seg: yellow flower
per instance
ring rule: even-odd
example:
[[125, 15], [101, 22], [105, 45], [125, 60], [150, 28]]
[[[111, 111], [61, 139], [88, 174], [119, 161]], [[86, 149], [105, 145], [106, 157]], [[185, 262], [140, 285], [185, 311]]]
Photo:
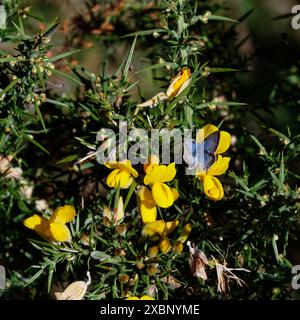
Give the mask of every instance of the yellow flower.
[[139, 207], [140, 214], [142, 218], [143, 223], [145, 224], [147, 223], [156, 221], [157, 215], [156, 203], [153, 197], [151, 192], [147, 187], [143, 186], [139, 189], [138, 193]]
[[131, 185], [133, 181], [133, 176], [134, 178], [138, 177], [138, 173], [137, 172], [132, 166], [130, 160], [126, 160], [126, 161], [110, 163], [105, 163], [105, 166], [113, 170], [108, 176], [106, 182], [109, 187], [116, 188], [120, 185], [120, 188], [126, 189], [127, 188]]
[[146, 176], [144, 177], [144, 181], [145, 185], [151, 185], [152, 195], [155, 202], [159, 207], [166, 208], [172, 206], [174, 202], [179, 196], [178, 192], [175, 188], [171, 188], [164, 182], [169, 182], [173, 180], [176, 174], [175, 162], [173, 162], [167, 166], [165, 165], [151, 165], [147, 167]]
[[183, 68], [172, 81], [167, 90], [166, 95], [169, 97], [175, 97], [179, 95], [189, 84], [191, 80], [191, 72], [189, 68]]
[[53, 242], [63, 242], [71, 240], [71, 235], [70, 231], [66, 225], [66, 223], [71, 222], [74, 218], [76, 214], [74, 207], [70, 205], [65, 205], [65, 206], [57, 208], [52, 215], [50, 219], [45, 218], [35, 214], [23, 221], [24, 225], [30, 229], [34, 230], [43, 238], [48, 241]]
[[208, 198], [212, 200], [217, 201], [222, 199], [224, 195], [224, 191], [221, 183], [218, 178], [208, 175], [204, 175], [202, 179], [203, 182], [204, 192]]
[[[142, 219], [143, 223], [147, 223], [156, 221], [157, 216], [157, 212], [156, 205], [160, 205], [162, 207], [166, 207], [171, 205], [179, 196], [178, 192], [175, 188], [171, 188], [162, 182], [173, 180], [176, 173], [175, 164], [172, 164], [172, 167], [160, 166], [158, 156], [152, 155], [149, 159], [148, 163], [144, 165], [144, 171], [147, 173], [144, 180], [145, 184], [152, 184], [152, 190], [150, 191], [147, 187], [143, 186], [138, 190], [139, 209]], [[165, 194], [163, 193], [158, 195], [160, 189], [165, 190]], [[164, 172], [165, 176], [159, 176]], [[156, 195], [156, 199], [155, 201], [154, 195]], [[154, 175], [158, 175], [157, 177]]]
[[191, 81], [191, 72], [189, 68], [183, 68], [172, 81], [167, 90], [166, 93], [162, 92], [160, 92], [151, 98], [146, 101], [142, 103], [137, 105], [138, 108], [143, 107], [151, 107], [156, 106], [159, 102], [163, 102], [164, 101], [169, 100], [177, 96], [186, 88], [187, 88]]
[[155, 300], [154, 298], [147, 295], [144, 295], [140, 298], [136, 297], [138, 296], [134, 296], [124, 299], [127, 300]]
[[143, 238], [147, 238], [150, 240], [155, 241], [160, 239], [160, 237], [164, 237], [168, 235], [175, 230], [179, 223], [179, 221], [177, 220], [166, 222], [163, 220], [157, 220], [157, 221], [146, 223], [142, 230], [142, 236]]
[[[205, 171], [199, 171], [195, 173], [203, 183], [204, 192], [208, 198], [212, 200], [217, 201], [222, 199], [224, 195], [224, 191], [221, 183], [218, 178], [214, 177], [224, 174], [228, 168], [230, 160], [230, 157], [224, 157], [221, 155], [229, 149], [231, 137], [230, 134], [224, 131], [220, 131], [220, 136], [218, 145], [216, 150], [214, 153], [216, 157], [216, 161]], [[197, 143], [201, 143], [205, 139], [211, 134], [219, 130], [216, 126], [209, 124], [200, 129], [198, 133], [196, 139]]]

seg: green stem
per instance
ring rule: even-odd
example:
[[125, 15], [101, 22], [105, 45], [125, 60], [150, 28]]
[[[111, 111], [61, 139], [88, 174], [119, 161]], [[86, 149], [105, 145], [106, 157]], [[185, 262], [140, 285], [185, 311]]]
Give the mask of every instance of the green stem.
[[15, 85], [18, 81], [18, 79], [13, 80], [5, 89], [3, 89], [0, 93], [0, 98]]
[[116, 190], [115, 198], [114, 203], [114, 210], [116, 213], [117, 208], [118, 210], [118, 206], [120, 195], [120, 181]]
[[124, 211], [125, 211], [128, 204], [137, 185], [137, 184], [134, 180], [130, 187], [129, 191], [126, 197], [124, 205]]

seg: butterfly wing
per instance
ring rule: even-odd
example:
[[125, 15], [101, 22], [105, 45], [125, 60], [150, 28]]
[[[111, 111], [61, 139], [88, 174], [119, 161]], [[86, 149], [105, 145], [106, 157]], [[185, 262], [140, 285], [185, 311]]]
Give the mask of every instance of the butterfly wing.
[[204, 152], [203, 162], [202, 166], [203, 170], [207, 171], [212, 165], [216, 160], [216, 158], [215, 154], [207, 152], [205, 149]]
[[194, 139], [190, 139], [184, 142], [184, 153], [183, 158], [186, 163], [187, 163], [188, 167], [192, 169], [196, 167], [197, 162], [196, 153], [196, 142]]
[[215, 153], [219, 144], [220, 138], [220, 132], [218, 131], [216, 131], [212, 133], [204, 140], [204, 149], [209, 153]]
[[216, 155], [214, 154], [218, 147], [220, 139], [220, 133], [221, 132], [217, 131], [212, 133], [204, 140], [204, 155], [203, 168], [204, 170], [208, 170], [216, 160]]
[[210, 167], [215, 161], [216, 157], [214, 153], [217, 149], [219, 143], [220, 137], [220, 133], [221, 132], [217, 131], [211, 134], [201, 143], [196, 145], [197, 151], [197, 157], [199, 165], [200, 166], [198, 166], [201, 171], [207, 171]]
[[188, 140], [184, 145], [185, 149], [184, 157], [183, 157], [188, 166], [193, 169], [197, 168], [201, 170], [201, 171], [205, 171], [209, 169], [211, 165], [215, 162], [216, 158], [214, 152], [216, 151], [219, 144], [220, 137], [220, 133], [221, 132], [217, 131], [210, 134], [204, 141], [200, 143], [196, 143], [196, 141], [192, 139]]

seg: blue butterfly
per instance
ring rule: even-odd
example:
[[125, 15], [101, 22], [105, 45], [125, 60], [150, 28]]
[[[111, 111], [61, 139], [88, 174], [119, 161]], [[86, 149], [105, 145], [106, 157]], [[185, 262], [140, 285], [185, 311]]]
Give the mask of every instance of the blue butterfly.
[[198, 169], [201, 171], [207, 171], [213, 164], [216, 160], [216, 155], [214, 154], [219, 144], [220, 138], [220, 131], [216, 131], [207, 136], [201, 143], [197, 143], [194, 139], [190, 139], [184, 143], [185, 150], [183, 158], [188, 165], [189, 169]]

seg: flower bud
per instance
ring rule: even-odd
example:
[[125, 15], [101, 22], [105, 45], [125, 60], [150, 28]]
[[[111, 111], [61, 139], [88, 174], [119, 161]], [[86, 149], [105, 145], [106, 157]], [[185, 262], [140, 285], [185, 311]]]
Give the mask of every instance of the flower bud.
[[148, 275], [150, 276], [154, 276], [157, 272], [158, 271], [156, 266], [154, 265], [156, 264], [151, 264], [149, 265], [148, 265], [146, 270]]
[[129, 276], [126, 274], [120, 274], [118, 278], [118, 279], [120, 282], [125, 284], [126, 283], [129, 281]]
[[136, 263], [136, 267], [141, 270], [141, 268], [142, 270], [145, 266], [142, 260], [141, 260]]
[[125, 236], [125, 235], [127, 231], [127, 227], [125, 223], [124, 223], [117, 225], [115, 229], [115, 231], [118, 235]]
[[168, 253], [171, 249], [171, 244], [168, 238], [166, 237], [162, 239], [159, 244], [159, 247], [162, 253]]
[[151, 258], [157, 257], [155, 256], [158, 254], [158, 250], [159, 250], [158, 246], [154, 246], [150, 247], [147, 251], [147, 256]]
[[182, 252], [183, 250], [183, 244], [180, 242], [176, 241], [173, 246], [172, 248], [173, 252], [177, 254]]
[[139, 278], [137, 273], [133, 273], [129, 280], [129, 281], [128, 285], [130, 286], [134, 286], [135, 284], [138, 280], [138, 278]]
[[126, 252], [122, 249], [118, 249], [120, 248], [114, 250], [114, 255], [117, 256], [126, 256]]
[[189, 223], [185, 225], [178, 239], [177, 238], [177, 242], [183, 243], [187, 241], [189, 234], [191, 233], [192, 227], [190, 223]]

